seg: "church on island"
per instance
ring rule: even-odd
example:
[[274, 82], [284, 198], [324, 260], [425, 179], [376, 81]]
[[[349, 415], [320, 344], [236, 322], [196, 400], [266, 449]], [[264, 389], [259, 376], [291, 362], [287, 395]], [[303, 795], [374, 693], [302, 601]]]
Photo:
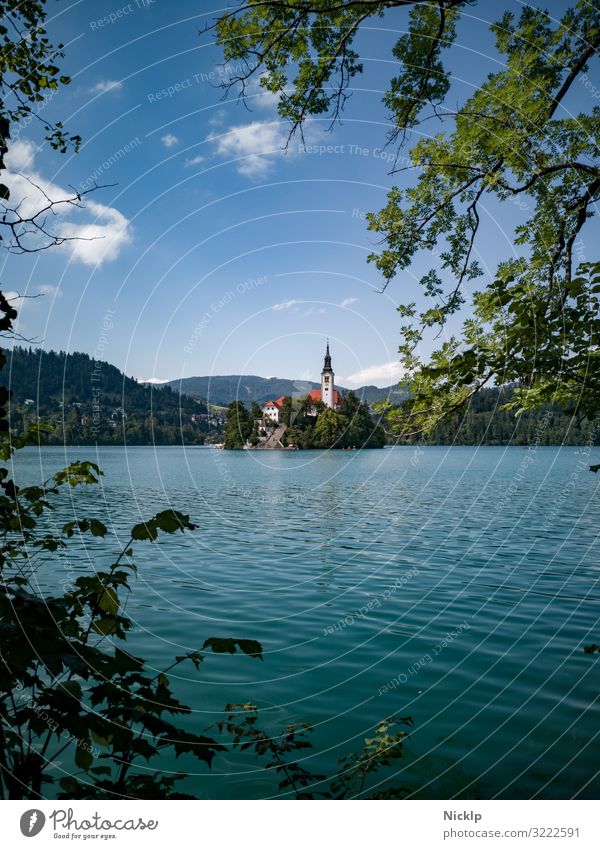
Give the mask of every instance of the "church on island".
[[383, 448], [386, 443], [386, 433], [380, 422], [375, 420], [367, 403], [356, 396], [355, 392], [336, 389], [329, 343], [327, 339], [320, 386], [299, 397], [289, 394], [261, 403], [253, 400], [250, 412], [240, 400], [229, 405], [222, 447], [228, 450], [274, 450], [333, 449], [354, 450], [366, 448]]
[[[321, 389], [312, 389], [305, 398], [316, 405], [308, 410], [309, 415], [318, 416], [316, 404], [321, 402], [330, 409], [338, 410], [341, 402], [341, 395], [335, 387], [335, 377], [331, 362], [331, 357], [329, 347], [329, 340], [327, 343], [323, 369], [321, 373]], [[264, 421], [279, 424], [282, 418], [285, 395], [277, 399], [268, 401], [262, 405], [262, 410]]]

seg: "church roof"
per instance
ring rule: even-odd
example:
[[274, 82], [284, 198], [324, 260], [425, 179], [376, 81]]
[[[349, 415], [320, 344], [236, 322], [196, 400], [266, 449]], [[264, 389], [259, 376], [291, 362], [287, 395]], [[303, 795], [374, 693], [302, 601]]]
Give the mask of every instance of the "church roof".
[[[307, 395], [307, 399], [317, 402], [322, 400], [322, 390], [318, 389], [312, 389]], [[341, 398], [337, 389], [334, 389], [334, 405], [337, 406], [340, 402]]]
[[282, 395], [276, 400], [271, 400], [262, 404], [263, 408], [269, 406], [274, 406], [281, 410], [286, 397]]

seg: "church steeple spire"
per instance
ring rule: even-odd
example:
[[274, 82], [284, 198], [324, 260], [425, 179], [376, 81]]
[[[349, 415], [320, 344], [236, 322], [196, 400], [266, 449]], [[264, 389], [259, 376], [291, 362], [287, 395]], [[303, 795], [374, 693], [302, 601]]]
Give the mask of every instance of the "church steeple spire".
[[327, 343], [323, 369], [321, 375], [321, 401], [329, 408], [335, 408], [335, 399], [334, 374], [331, 363], [331, 357], [329, 347], [329, 341], [327, 338]]
[[325, 352], [323, 372], [332, 372], [331, 357], [329, 347], [329, 341], [327, 338], [326, 354]]

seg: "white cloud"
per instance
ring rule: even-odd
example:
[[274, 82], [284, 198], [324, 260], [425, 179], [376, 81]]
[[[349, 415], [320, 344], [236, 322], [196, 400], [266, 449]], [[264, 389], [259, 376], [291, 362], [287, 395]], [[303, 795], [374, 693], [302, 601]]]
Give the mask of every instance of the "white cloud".
[[187, 159], [184, 164], [186, 168], [191, 167], [195, 165], [200, 164], [205, 161], [203, 155], [197, 155], [190, 159]]
[[208, 121], [209, 126], [221, 126], [224, 124], [226, 115], [226, 110], [220, 108]]
[[[57, 216], [49, 216], [46, 225], [47, 229], [58, 237], [68, 239], [55, 249], [68, 253], [74, 258], [89, 266], [116, 259], [122, 248], [132, 241], [130, 222], [117, 209], [86, 199], [84, 209], [64, 203], [54, 207]], [[14, 210], [18, 205], [21, 218], [33, 217], [48, 205], [49, 199], [54, 203], [72, 198], [75, 193], [73, 189], [65, 189], [45, 179], [34, 169], [35, 146], [25, 140], [19, 140], [12, 145], [5, 159], [7, 169], [2, 178], [10, 190], [9, 207]], [[36, 246], [35, 234], [28, 239], [31, 246]]]
[[132, 237], [129, 222], [118, 210], [92, 201], [88, 201], [85, 208], [96, 217], [92, 222], [85, 224], [68, 224], [65, 228], [65, 234], [76, 238], [69, 245], [73, 257], [88, 265], [100, 264], [105, 261], [111, 261], [117, 258], [122, 248], [131, 243]]
[[220, 135], [210, 134], [207, 139], [215, 144], [217, 154], [230, 159], [237, 160], [236, 166], [239, 173], [252, 178], [260, 178], [265, 176], [273, 165], [273, 157], [282, 154], [287, 138], [288, 126], [276, 121], [254, 121], [250, 124], [234, 126], [227, 133]]
[[93, 86], [90, 90], [93, 93], [105, 93], [111, 91], [117, 91], [122, 89], [123, 85], [122, 81], [106, 80], [101, 80]]
[[272, 305], [272, 310], [277, 311], [289, 310], [295, 308], [299, 301], [292, 299]]
[[37, 150], [36, 146], [28, 140], [24, 139], [11, 143], [4, 159], [6, 167], [9, 171], [22, 171], [32, 166]]
[[166, 148], [170, 148], [176, 145], [179, 141], [178, 137], [173, 134], [169, 133], [160, 138], [162, 142]]
[[319, 315], [327, 313], [325, 308], [319, 308], [311, 307], [303, 314], [307, 316], [314, 315]]
[[148, 384], [159, 385], [165, 384], [169, 381], [153, 377], [151, 378], [139, 378], [138, 381], [140, 383], [144, 383]]
[[382, 364], [369, 366], [345, 378], [340, 377], [339, 379], [342, 383], [357, 387], [365, 385], [373, 385], [386, 387], [399, 381], [403, 374], [403, 368], [396, 360]]
[[3, 293], [11, 305], [19, 311], [19, 320], [23, 321], [23, 312], [26, 307], [28, 312], [37, 305], [41, 305], [44, 310], [49, 309], [47, 298], [52, 297], [56, 298], [62, 296], [59, 287], [48, 284], [42, 284], [37, 287], [37, 291], [31, 289], [23, 294], [16, 291], [7, 291]]
[[341, 307], [346, 307], [351, 305], [354, 303], [358, 302], [359, 299], [354, 297], [348, 297], [341, 301], [342, 302], [338, 305]]
[[60, 297], [61, 293], [58, 286], [55, 286], [51, 284], [42, 284], [38, 286], [38, 293], [47, 296]]

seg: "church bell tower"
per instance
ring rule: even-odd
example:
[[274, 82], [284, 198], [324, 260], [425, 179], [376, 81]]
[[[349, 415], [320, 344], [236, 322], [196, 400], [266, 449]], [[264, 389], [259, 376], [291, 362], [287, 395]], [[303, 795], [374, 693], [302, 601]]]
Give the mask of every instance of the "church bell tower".
[[334, 373], [331, 364], [331, 357], [329, 349], [329, 343], [327, 339], [327, 345], [324, 360], [324, 366], [321, 375], [321, 399], [326, 407], [333, 409], [335, 405], [334, 400], [335, 396], [334, 391]]

